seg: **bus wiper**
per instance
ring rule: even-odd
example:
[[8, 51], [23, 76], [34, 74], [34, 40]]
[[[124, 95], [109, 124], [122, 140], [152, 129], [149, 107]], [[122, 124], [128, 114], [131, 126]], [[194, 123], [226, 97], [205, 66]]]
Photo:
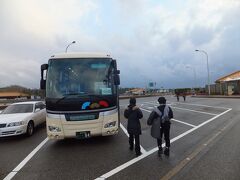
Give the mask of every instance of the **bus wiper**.
[[86, 94], [86, 96], [93, 97], [102, 98], [106, 96], [114, 96], [114, 94]]
[[77, 93], [68, 93], [70, 94], [65, 94], [62, 98], [58, 99], [55, 103], [57, 104], [61, 101], [69, 97], [73, 96], [77, 96], [77, 97], [81, 96], [85, 96], [85, 94]]
[[68, 94], [67, 94], [61, 98], [56, 101], [55, 103], [57, 104], [63, 100], [70, 97], [93, 97], [102, 98], [102, 95], [93, 94], [81, 93], [70, 93]]

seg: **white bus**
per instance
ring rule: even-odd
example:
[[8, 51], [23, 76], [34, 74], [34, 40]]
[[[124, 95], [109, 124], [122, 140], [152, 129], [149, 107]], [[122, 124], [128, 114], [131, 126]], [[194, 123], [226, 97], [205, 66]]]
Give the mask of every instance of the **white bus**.
[[49, 59], [48, 64], [43, 64], [41, 67], [41, 81], [40, 83], [41, 89], [46, 89], [46, 125], [48, 137], [52, 139], [77, 138], [81, 139], [96, 136], [104, 136], [113, 135], [118, 133], [120, 123], [119, 116], [119, 106], [118, 85], [120, 84], [120, 80], [119, 76], [120, 72], [117, 68], [116, 60], [112, 59], [109, 54], [97, 53], [66, 53], [54, 55]]

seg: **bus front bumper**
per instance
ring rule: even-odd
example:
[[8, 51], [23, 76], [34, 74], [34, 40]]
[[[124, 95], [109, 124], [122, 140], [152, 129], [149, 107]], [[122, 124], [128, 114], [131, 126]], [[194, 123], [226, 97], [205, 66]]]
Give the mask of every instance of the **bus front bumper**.
[[118, 127], [104, 128], [86, 128], [78, 127], [77, 129], [76, 125], [74, 128], [70, 129], [68, 125], [68, 128], [64, 128], [64, 130], [60, 128], [55, 126], [55, 130], [57, 127], [58, 131], [54, 130], [55, 131], [50, 131], [49, 128], [49, 126], [47, 126], [48, 130], [47, 131], [48, 137], [51, 139], [57, 139], [74, 138], [78, 138], [78, 134], [81, 133], [88, 133], [90, 134], [86, 137], [84, 138], [88, 138], [96, 136], [109, 136], [114, 135], [118, 133]]
[[118, 114], [116, 110], [115, 110], [111, 112], [106, 112], [100, 113], [99, 118], [99, 119], [87, 121], [66, 121], [66, 120], [64, 115], [57, 114], [53, 115], [51, 114], [47, 114], [46, 121], [47, 119], [47, 133], [49, 138], [51, 139], [55, 139], [76, 138], [87, 138], [95, 136], [109, 136], [114, 135], [118, 133], [119, 127]]

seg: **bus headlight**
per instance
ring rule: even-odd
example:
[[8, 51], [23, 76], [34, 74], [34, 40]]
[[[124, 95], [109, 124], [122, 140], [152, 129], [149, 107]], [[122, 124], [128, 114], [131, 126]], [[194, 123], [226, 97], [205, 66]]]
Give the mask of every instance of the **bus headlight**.
[[61, 128], [53, 126], [48, 126], [49, 131], [54, 132], [61, 132]]
[[108, 123], [104, 125], [104, 128], [110, 128], [115, 126], [116, 125], [116, 121], [115, 121]]

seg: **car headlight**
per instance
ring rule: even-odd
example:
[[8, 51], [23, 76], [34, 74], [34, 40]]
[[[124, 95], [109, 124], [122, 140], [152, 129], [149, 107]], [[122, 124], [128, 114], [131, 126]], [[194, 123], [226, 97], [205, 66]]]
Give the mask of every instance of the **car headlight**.
[[54, 132], [61, 132], [61, 128], [53, 126], [48, 126], [49, 131]]
[[104, 128], [110, 128], [115, 126], [116, 125], [116, 121], [115, 121], [108, 123], [104, 125]]
[[8, 124], [7, 127], [20, 126], [24, 124], [24, 122], [22, 121], [18, 121], [20, 122], [13, 122]]

